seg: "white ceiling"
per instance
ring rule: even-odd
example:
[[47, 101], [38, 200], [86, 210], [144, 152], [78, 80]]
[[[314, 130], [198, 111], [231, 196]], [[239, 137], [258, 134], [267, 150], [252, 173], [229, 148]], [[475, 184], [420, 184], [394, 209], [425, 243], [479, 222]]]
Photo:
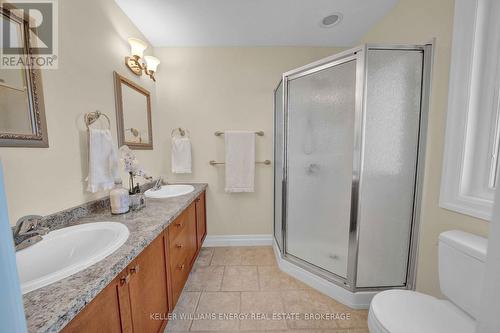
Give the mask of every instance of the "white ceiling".
[[[122, 9], [131, 19], [155, 47], [180, 46], [352, 46], [400, 0], [140, 0], [115, 0]], [[343, 21], [334, 27], [325, 29], [320, 26], [321, 18], [338, 11], [343, 14]]]

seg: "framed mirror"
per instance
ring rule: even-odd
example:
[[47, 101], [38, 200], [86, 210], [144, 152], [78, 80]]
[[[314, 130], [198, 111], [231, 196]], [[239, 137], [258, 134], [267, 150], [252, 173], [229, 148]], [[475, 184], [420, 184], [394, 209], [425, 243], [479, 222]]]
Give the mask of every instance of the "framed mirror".
[[[8, 67], [0, 65], [0, 147], [48, 147], [48, 139], [44, 107], [42, 82], [40, 70], [23, 66]], [[0, 26], [7, 29], [10, 33], [10, 43], [26, 57], [34, 55], [33, 41], [30, 41], [29, 24], [29, 17], [20, 17], [15, 15], [12, 7], [4, 5], [0, 8]]]
[[126, 145], [133, 149], [145, 149], [153, 150], [153, 145], [150, 92], [141, 87], [134, 82], [122, 76], [114, 71], [115, 85], [115, 92], [117, 119], [118, 137], [118, 142], [119, 146]]

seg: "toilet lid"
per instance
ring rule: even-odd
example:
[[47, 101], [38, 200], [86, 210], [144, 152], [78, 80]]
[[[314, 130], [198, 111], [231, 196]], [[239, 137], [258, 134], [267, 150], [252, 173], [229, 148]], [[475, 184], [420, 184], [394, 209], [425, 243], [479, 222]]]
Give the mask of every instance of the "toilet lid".
[[369, 329], [371, 333], [471, 333], [475, 332], [475, 321], [464, 312], [455, 306], [450, 302], [427, 295], [412, 291], [404, 290], [390, 290], [379, 293], [375, 296], [371, 302], [368, 320]]

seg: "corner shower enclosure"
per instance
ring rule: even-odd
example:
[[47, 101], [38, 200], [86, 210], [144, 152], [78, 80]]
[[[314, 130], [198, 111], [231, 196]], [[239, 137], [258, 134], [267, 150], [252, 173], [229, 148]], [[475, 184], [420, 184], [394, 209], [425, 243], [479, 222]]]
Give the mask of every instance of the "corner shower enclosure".
[[391, 288], [412, 288], [413, 283], [419, 206], [425, 144], [432, 45], [365, 45], [285, 73], [275, 92], [275, 107], [274, 152], [275, 203], [274, 230], [275, 244], [282, 260], [328, 282], [354, 293]]

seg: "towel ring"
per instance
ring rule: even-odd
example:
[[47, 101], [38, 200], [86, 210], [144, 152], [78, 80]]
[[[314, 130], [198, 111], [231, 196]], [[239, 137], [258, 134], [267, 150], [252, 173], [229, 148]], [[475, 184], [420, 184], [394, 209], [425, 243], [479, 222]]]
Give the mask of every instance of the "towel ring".
[[171, 132], [171, 137], [173, 137], [176, 131], [180, 134], [181, 137], [183, 137], [187, 135], [189, 138], [190, 134], [189, 130], [178, 127], [179, 128], [174, 128]]
[[101, 111], [96, 110], [95, 112], [90, 112], [85, 114], [84, 119], [87, 129], [93, 124], [102, 116], [103, 116], [106, 118], [108, 125], [108, 129], [111, 129], [111, 122], [109, 117], [105, 114], [100, 112]]

